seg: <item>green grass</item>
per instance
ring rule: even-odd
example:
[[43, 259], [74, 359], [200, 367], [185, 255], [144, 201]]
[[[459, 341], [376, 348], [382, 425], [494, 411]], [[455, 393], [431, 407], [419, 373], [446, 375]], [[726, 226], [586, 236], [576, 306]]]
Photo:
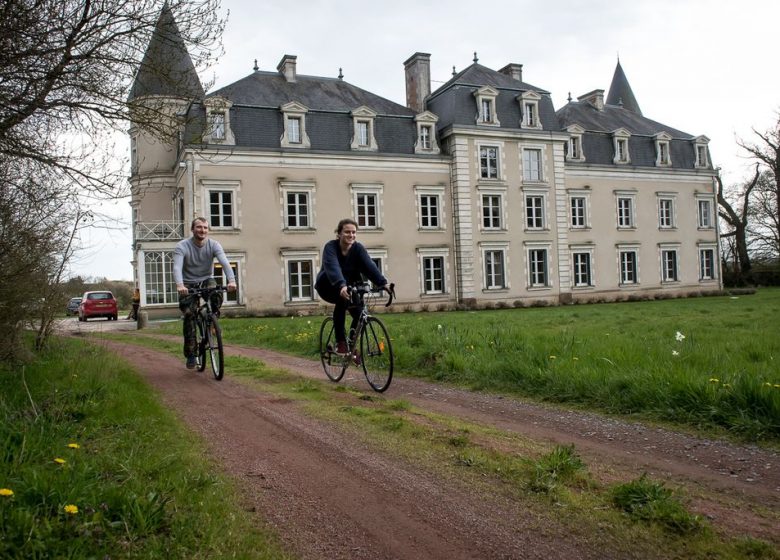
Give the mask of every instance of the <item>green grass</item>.
[[242, 510], [236, 489], [213, 462], [207, 459], [201, 443], [163, 409], [148, 386], [126, 366], [102, 350], [81, 341], [62, 340], [51, 352], [23, 368], [0, 367], [0, 488], [7, 490], [0, 497], [0, 557], [9, 559], [48, 558], [287, 558], [270, 535], [257, 528], [251, 516]]
[[[604, 412], [642, 417], [707, 430], [725, 430], [745, 440], [779, 442], [780, 438], [780, 338], [777, 334], [777, 317], [780, 313], [780, 289], [763, 289], [754, 295], [728, 296], [623, 303], [459, 312], [403, 313], [382, 315], [392, 337], [397, 372], [474, 388], [580, 406]], [[224, 338], [229, 343], [270, 348], [316, 359], [321, 317], [289, 317], [285, 318], [224, 319]], [[171, 322], [162, 329], [179, 335], [180, 324]]]

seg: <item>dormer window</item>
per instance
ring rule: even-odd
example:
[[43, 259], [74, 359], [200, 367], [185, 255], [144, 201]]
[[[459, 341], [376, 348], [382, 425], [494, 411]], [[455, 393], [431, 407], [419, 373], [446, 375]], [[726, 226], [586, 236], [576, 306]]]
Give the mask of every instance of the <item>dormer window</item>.
[[206, 120], [207, 126], [204, 133], [203, 142], [208, 143], [234, 145], [235, 141], [230, 123], [230, 109], [233, 103], [228, 100], [218, 96], [205, 99], [204, 104], [206, 111]]
[[518, 98], [520, 105], [522, 118], [521, 119], [521, 128], [530, 129], [541, 129], [541, 121], [539, 117], [539, 101], [541, 97], [539, 94], [533, 91], [525, 91]]
[[477, 102], [477, 112], [476, 123], [482, 125], [498, 126], [500, 125], [496, 112], [496, 101], [499, 91], [489, 86], [483, 86], [473, 93]]
[[629, 144], [630, 132], [622, 128], [613, 132], [613, 138], [614, 154], [613, 163], [618, 164], [626, 164], [630, 163]]
[[310, 148], [310, 141], [306, 131], [306, 115], [308, 111], [308, 107], [296, 102], [290, 102], [280, 107], [284, 121], [284, 130], [280, 140], [281, 147], [288, 148]]
[[710, 164], [708, 154], [708, 148], [709, 138], [705, 136], [700, 136], [694, 139], [695, 157], [696, 157], [695, 164], [695, 168], [709, 168]]
[[585, 129], [578, 125], [574, 124], [566, 128], [566, 130], [570, 135], [569, 139], [566, 146], [566, 161], [576, 161], [581, 162], [585, 161], [582, 143], [582, 139], [585, 131]]
[[374, 127], [376, 113], [367, 107], [362, 106], [352, 111], [353, 123], [353, 137], [351, 145], [351, 149], [355, 150], [372, 151], [377, 151], [378, 147], [375, 136]]
[[429, 111], [426, 111], [415, 116], [415, 121], [417, 125], [417, 141], [415, 145], [415, 153], [421, 153], [438, 154], [440, 151], [436, 139], [436, 124], [438, 120], [437, 116]]
[[661, 167], [666, 167], [671, 166], [670, 146], [671, 136], [665, 132], [661, 132], [655, 135], [656, 160], [655, 165]]

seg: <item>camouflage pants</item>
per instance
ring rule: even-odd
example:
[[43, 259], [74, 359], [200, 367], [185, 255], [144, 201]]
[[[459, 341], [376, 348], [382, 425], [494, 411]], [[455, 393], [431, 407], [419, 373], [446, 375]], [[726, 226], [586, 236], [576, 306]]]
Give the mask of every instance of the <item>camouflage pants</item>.
[[[200, 298], [195, 295], [189, 295], [183, 296], [179, 295], [179, 306], [183, 316], [183, 336], [184, 340], [183, 351], [185, 357], [197, 354], [197, 346], [196, 342], [197, 336], [197, 329], [195, 317], [200, 303]], [[222, 295], [219, 291], [211, 295], [211, 304], [213, 310], [219, 310], [222, 303]], [[187, 288], [214, 287], [217, 285], [216, 281], [212, 279], [200, 283], [188, 284]]]

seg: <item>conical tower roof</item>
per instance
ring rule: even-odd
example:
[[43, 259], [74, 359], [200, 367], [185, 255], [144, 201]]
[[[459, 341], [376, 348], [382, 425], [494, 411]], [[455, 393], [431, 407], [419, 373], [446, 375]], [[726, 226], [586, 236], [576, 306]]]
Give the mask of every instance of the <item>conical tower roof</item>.
[[612, 105], [620, 106], [641, 116], [642, 114], [641, 110], [626, 77], [626, 76], [618, 59], [617, 64], [609, 90], [606, 103]]
[[194, 99], [204, 97], [204, 91], [192, 61], [167, 1], [162, 9], [149, 45], [142, 61], [129, 95], [129, 100], [151, 95]]

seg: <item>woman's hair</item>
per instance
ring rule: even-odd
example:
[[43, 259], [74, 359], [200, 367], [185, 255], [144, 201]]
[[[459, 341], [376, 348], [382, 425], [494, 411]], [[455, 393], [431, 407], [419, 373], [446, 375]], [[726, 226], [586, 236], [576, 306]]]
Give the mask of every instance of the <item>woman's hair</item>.
[[356, 221], [350, 218], [344, 218], [338, 222], [338, 225], [335, 231], [335, 233], [339, 234], [343, 231], [344, 226], [349, 224], [354, 225], [357, 230], [358, 226], [358, 225]]

